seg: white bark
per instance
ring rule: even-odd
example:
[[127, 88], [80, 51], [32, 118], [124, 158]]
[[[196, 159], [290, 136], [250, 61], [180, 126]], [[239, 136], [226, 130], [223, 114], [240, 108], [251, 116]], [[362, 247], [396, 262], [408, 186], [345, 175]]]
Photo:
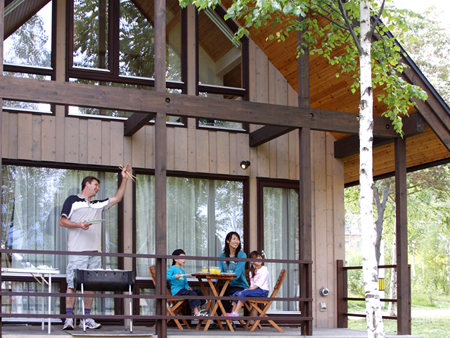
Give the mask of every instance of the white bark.
[[361, 95], [360, 108], [360, 129], [359, 133], [360, 143], [360, 205], [362, 229], [363, 265], [363, 273], [365, 290], [367, 325], [369, 338], [376, 337], [385, 337], [384, 329], [381, 314], [381, 309], [378, 288], [378, 273], [375, 247], [377, 234], [376, 227], [373, 217], [373, 166], [372, 151], [373, 129], [373, 93], [371, 72], [371, 38], [368, 33], [370, 32], [370, 13], [369, 0], [362, 0], [360, 8], [361, 49], [360, 58], [360, 71], [361, 75], [360, 82]]

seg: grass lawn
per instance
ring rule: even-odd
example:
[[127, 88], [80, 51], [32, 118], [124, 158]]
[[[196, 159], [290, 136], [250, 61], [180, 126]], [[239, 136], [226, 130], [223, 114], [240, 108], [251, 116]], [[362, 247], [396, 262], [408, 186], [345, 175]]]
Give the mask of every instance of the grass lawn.
[[[448, 338], [450, 335], [450, 317], [425, 317], [421, 318], [412, 318], [412, 335], [417, 336], [420, 338]], [[350, 316], [349, 320], [348, 325], [350, 329], [366, 330], [366, 322], [364, 318], [351, 318]], [[388, 333], [397, 333], [396, 322], [392, 320], [384, 320], [385, 332]]]
[[[412, 313], [412, 335], [417, 336], [420, 338], [445, 338], [450, 337], [450, 313], [448, 305], [450, 305], [446, 301], [439, 304], [434, 304], [430, 306], [420, 305], [415, 305], [413, 300]], [[366, 330], [366, 322], [365, 318], [353, 317], [349, 317], [348, 323], [348, 327], [352, 329], [362, 330]], [[397, 333], [396, 321], [386, 319], [383, 321], [386, 333]], [[356, 313], [365, 313], [365, 309], [359, 304], [352, 303], [354, 304], [349, 304], [349, 312]]]

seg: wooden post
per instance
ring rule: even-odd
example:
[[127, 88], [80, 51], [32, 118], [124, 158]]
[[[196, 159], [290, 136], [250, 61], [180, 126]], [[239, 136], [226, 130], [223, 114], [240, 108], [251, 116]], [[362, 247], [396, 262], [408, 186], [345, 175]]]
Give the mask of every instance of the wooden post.
[[[312, 203], [311, 198], [312, 194], [311, 169], [311, 130], [308, 128], [299, 128], [299, 165], [300, 169], [299, 178], [299, 239], [300, 237], [299, 250], [300, 260], [312, 260], [312, 230], [311, 209]], [[301, 45], [304, 41], [303, 36], [303, 32], [297, 32], [297, 44], [304, 52], [299, 54], [297, 65], [298, 67], [298, 105], [302, 108], [309, 108], [310, 104], [309, 61], [309, 50]], [[299, 270], [300, 296], [303, 298], [312, 298], [312, 269], [307, 265], [300, 265]], [[312, 317], [312, 302], [301, 302], [300, 306], [301, 316]], [[302, 323], [301, 330], [301, 335], [312, 335], [312, 321]], [[298, 19], [303, 21], [303, 18]]]
[[398, 309], [397, 318], [397, 331], [399, 335], [411, 335], [411, 310], [410, 291], [411, 287], [410, 283], [408, 267], [407, 210], [407, 182], [406, 178], [407, 174], [406, 161], [406, 140], [403, 138], [395, 138], [395, 174], [396, 204], [396, 233], [397, 255], [397, 276], [398, 290], [397, 303]]
[[[300, 260], [312, 260], [312, 253], [311, 204], [312, 206], [311, 197], [311, 141], [310, 143], [311, 132], [309, 128], [301, 128], [299, 131], [300, 166], [299, 195], [299, 239], [300, 237], [299, 250]], [[308, 268], [308, 265], [301, 265], [299, 270], [300, 276], [299, 282], [300, 284], [300, 297], [305, 298], [312, 298], [312, 280], [311, 269]], [[312, 302], [301, 302], [300, 306], [301, 316], [312, 317]], [[312, 335], [312, 324], [310, 321], [302, 323], [301, 330], [301, 335]]]
[[348, 310], [348, 304], [346, 299], [348, 296], [347, 270], [344, 269], [344, 260], [337, 260], [337, 328], [348, 328], [348, 318], [347, 314]]
[[[3, 47], [4, 33], [4, 1], [0, 1], [0, 36], [2, 37], [0, 45], [0, 67], [1, 71], [0, 76], [3, 76], [3, 57], [4, 51]], [[2, 105], [2, 99], [0, 96], [0, 140], [2, 139], [2, 118], [3, 114]], [[0, 285], [2, 285], [2, 276], [1, 272], [2, 264], [2, 256], [0, 253]], [[0, 143], [0, 170], [2, 166], [2, 145], [1, 140]], [[2, 326], [0, 322], [0, 338], [2, 335]], [[2, 185], [2, 178], [0, 173], [0, 188]], [[0, 305], [3, 304], [2, 298], [0, 295]], [[3, 236], [4, 234], [0, 230], [0, 235]], [[1, 305], [0, 307], [0, 315], [1, 313]], [[1, 206], [1, 200], [0, 202], [0, 208]], [[0, 320], [1, 322], [1, 317]]]
[[[165, 255], [167, 253], [166, 234], [166, 181], [167, 143], [166, 116], [165, 112], [157, 112], [155, 123], [155, 190], [157, 197], [155, 200], [155, 246], [156, 254], [161, 254]], [[165, 77], [166, 65], [166, 24], [165, 20], [166, 0], [155, 0], [155, 83], [156, 91], [161, 92], [165, 92], [166, 88], [166, 81]], [[155, 264], [156, 272], [156, 288], [155, 292], [159, 295], [166, 295], [166, 276], [165, 272], [166, 266], [166, 259], [157, 259]], [[156, 325], [156, 334], [161, 338], [167, 338], [167, 320], [157, 320]], [[166, 299], [161, 299], [156, 301], [156, 315], [164, 315], [166, 312]]]

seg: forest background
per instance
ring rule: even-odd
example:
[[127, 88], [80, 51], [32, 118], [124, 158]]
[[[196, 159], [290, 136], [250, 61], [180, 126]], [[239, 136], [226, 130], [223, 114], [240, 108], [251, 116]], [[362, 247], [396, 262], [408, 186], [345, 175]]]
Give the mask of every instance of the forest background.
[[[411, 267], [412, 293], [412, 334], [421, 338], [434, 337], [432, 338], [447, 337], [450, 330], [450, 163], [414, 172], [408, 173], [408, 227], [409, 263]], [[393, 32], [403, 47], [442, 97], [446, 103], [450, 104], [450, 23], [442, 19], [447, 12], [432, 6], [419, 15], [412, 12], [405, 13], [415, 29], [407, 31], [398, 30]], [[374, 198], [379, 202], [374, 204], [374, 214], [382, 226], [381, 265], [395, 264], [395, 186], [393, 177], [373, 182], [375, 186]], [[346, 266], [362, 266], [361, 231], [359, 219], [359, 185], [345, 189], [346, 223]], [[364, 291], [362, 271], [349, 270], [349, 293], [356, 297], [364, 297]], [[384, 273], [385, 295], [381, 298], [392, 298], [395, 284], [391, 269], [385, 269], [380, 275]], [[365, 320], [349, 317], [349, 328], [365, 330]], [[348, 312], [357, 313], [365, 313], [364, 302], [352, 302]], [[384, 320], [386, 332], [396, 333], [396, 321]], [[395, 308], [386, 304], [384, 308], [385, 315], [395, 315]], [[424, 3], [415, 7], [412, 1], [409, 6], [413, 9], [423, 8]], [[394, 3], [401, 9], [403, 0]], [[383, 204], [383, 192], [387, 198]]]

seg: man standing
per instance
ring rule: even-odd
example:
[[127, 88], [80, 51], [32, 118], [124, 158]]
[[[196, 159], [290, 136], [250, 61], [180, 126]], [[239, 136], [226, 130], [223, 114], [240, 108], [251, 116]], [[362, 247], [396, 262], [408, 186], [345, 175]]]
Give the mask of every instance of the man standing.
[[[101, 222], [89, 222], [92, 220], [100, 220], [103, 212], [121, 201], [125, 192], [131, 169], [129, 164], [121, 171], [122, 181], [117, 191], [114, 196], [103, 200], [90, 200], [96, 195], [99, 190], [100, 180], [92, 176], [88, 176], [84, 178], [81, 185], [82, 189], [81, 193], [77, 195], [71, 195], [65, 200], [61, 214], [59, 225], [68, 228], [68, 251], [74, 251], [86, 253], [91, 252], [98, 252], [99, 248], [99, 240], [98, 235], [100, 231], [97, 228], [101, 226]], [[101, 257], [84, 255], [80, 256], [68, 255], [68, 263], [66, 271], [68, 288], [67, 289], [67, 294], [76, 294], [74, 283], [74, 269], [101, 269]], [[76, 297], [66, 297], [66, 314], [72, 315]], [[86, 328], [93, 329], [97, 329], [101, 328], [101, 324], [95, 322], [91, 317], [86, 320]], [[66, 318], [63, 330], [74, 330], [74, 325], [73, 318]], [[92, 306], [93, 298], [85, 298], [85, 315], [89, 315]], [[95, 292], [89, 291], [84, 292], [92, 294]], [[79, 326], [82, 327], [82, 321]]]

